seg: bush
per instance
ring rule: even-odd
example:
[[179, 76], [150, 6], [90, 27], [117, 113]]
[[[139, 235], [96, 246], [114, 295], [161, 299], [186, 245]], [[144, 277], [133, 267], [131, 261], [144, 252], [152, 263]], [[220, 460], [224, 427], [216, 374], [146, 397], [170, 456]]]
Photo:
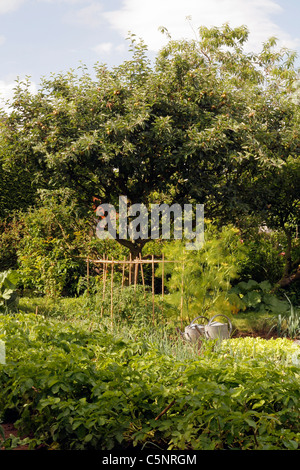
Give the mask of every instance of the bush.
[[236, 284], [229, 292], [229, 297], [232, 304], [236, 305], [237, 310], [245, 310], [250, 312], [278, 314], [284, 314], [288, 312], [290, 308], [289, 303], [286, 299], [284, 300], [280, 298], [272, 292], [272, 284], [268, 281], [256, 282], [258, 281], [252, 280], [246, 281], [248, 282], [243, 281]]
[[65, 191], [45, 191], [41, 196], [40, 204], [34, 209], [24, 214], [24, 234], [18, 250], [19, 271], [23, 289], [30, 289], [36, 294], [43, 294], [51, 296], [70, 295], [75, 294], [79, 278], [86, 274], [86, 266], [85, 257], [89, 239], [88, 233], [89, 229], [84, 218], [79, 217], [78, 208], [71, 192]]
[[9, 312], [16, 312], [18, 308], [19, 298], [18, 291], [17, 293], [16, 286], [18, 278], [17, 272], [12, 270], [8, 270], [0, 273], [0, 312], [8, 313]]
[[12, 218], [0, 220], [0, 272], [5, 271], [11, 269], [15, 270], [18, 269], [18, 257], [17, 253], [23, 234], [23, 227], [22, 214], [16, 212]]
[[281, 230], [270, 230], [266, 227], [261, 225], [261, 221], [258, 217], [249, 215], [247, 218], [242, 218], [238, 223], [241, 229], [241, 238], [243, 241], [245, 257], [241, 261], [240, 280], [244, 280], [255, 279], [258, 283], [268, 279], [274, 285], [282, 276], [285, 263], [284, 253], [286, 244], [286, 236]]

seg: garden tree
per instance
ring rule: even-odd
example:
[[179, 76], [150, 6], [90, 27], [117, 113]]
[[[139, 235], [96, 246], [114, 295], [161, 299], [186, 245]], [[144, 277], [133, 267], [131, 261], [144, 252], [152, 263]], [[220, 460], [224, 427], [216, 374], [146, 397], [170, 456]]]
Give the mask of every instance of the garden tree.
[[[270, 154], [270, 161], [275, 162], [262, 171], [249, 173], [243, 173], [238, 185], [239, 198], [243, 206], [247, 208], [246, 213], [255, 218], [268, 229], [282, 232], [285, 236], [284, 246], [281, 251], [285, 258], [285, 264], [281, 279], [278, 280], [277, 287], [286, 287], [300, 279], [300, 257], [299, 240], [297, 235], [300, 216], [300, 122], [299, 101], [296, 97], [299, 86], [296, 72], [293, 67], [294, 54], [287, 55], [284, 62], [284, 55], [278, 56], [274, 54], [269, 57], [270, 65], [269, 72], [266, 78], [267, 83], [264, 92], [269, 107], [262, 109], [263, 113], [259, 125], [262, 126], [260, 140], [262, 148], [268, 147]], [[255, 109], [253, 119], [255, 119]]]
[[[288, 118], [282, 115], [280, 98], [275, 109], [272, 94], [275, 90], [273, 82], [274, 70], [279, 71], [280, 93], [286, 97], [294, 82], [293, 56], [287, 52], [272, 52], [273, 41], [264, 44], [261, 54], [248, 54], [243, 50], [248, 38], [247, 28], [243, 27], [231, 29], [226, 23], [222, 28], [199, 28], [199, 39], [191, 41], [170, 41], [158, 54], [153, 67], [147, 56], [147, 47], [131, 36], [132, 59], [110, 70], [104, 65], [96, 65], [92, 75], [82, 66], [80, 74], [70, 71], [42, 79], [40, 87], [36, 94], [29, 93], [29, 83], [17, 85], [11, 111], [1, 132], [7, 146], [4, 165], [27, 167], [37, 186], [50, 189], [67, 188], [73, 189], [80, 204], [90, 209], [93, 197], [116, 206], [120, 195], [126, 195], [129, 204], [144, 203], [148, 208], [151, 203], [197, 202], [204, 203], [206, 214], [212, 216], [222, 216], [221, 221], [232, 219], [249, 210], [249, 202], [243, 197], [244, 183], [255, 183], [255, 178], [271, 168], [275, 168], [287, 158], [291, 141], [285, 146], [285, 141], [290, 129]], [[129, 248], [134, 256], [138, 255], [147, 240], [117, 240]], [[282, 63], [285, 54], [289, 58]]]
[[8, 139], [6, 139], [4, 130], [7, 122], [7, 117], [4, 112], [0, 113], [0, 219], [6, 219], [10, 220], [13, 216], [14, 211], [22, 209], [22, 210], [26, 210], [30, 205], [34, 205], [36, 190], [33, 180], [33, 176], [25, 165], [15, 165], [7, 159], [7, 156], [16, 152], [17, 140], [13, 141], [13, 148], [10, 148]]
[[[300, 246], [297, 232], [300, 215], [300, 156], [290, 155], [282, 164], [280, 167], [270, 169], [267, 173], [256, 178], [255, 183], [256, 192], [251, 196], [251, 205], [252, 210], [258, 212], [260, 216], [260, 220], [271, 230], [281, 231], [285, 236], [285, 244], [281, 251], [285, 259], [285, 263], [281, 279], [278, 279], [277, 287], [287, 287], [292, 283], [300, 280]], [[299, 148], [299, 138], [294, 140]]]
[[[8, 161], [6, 156], [10, 154], [10, 150], [4, 134], [1, 130], [5, 126], [6, 116], [4, 112], [0, 116], [0, 272], [10, 268], [15, 269], [18, 267], [17, 251], [22, 234], [23, 226], [22, 219], [19, 215], [20, 210], [27, 210], [28, 207], [35, 204], [36, 192], [36, 188], [33, 181], [32, 175], [25, 165], [15, 165]], [[15, 151], [16, 145], [14, 141], [14, 149], [11, 151]]]
[[23, 227], [22, 218], [19, 214], [20, 210], [25, 210], [31, 205], [35, 203], [35, 192], [30, 180], [30, 174], [27, 178], [27, 171], [22, 168], [8, 170], [3, 168], [0, 156], [0, 272], [11, 268], [15, 270], [18, 266], [17, 248], [22, 237]]
[[[229, 79], [227, 86], [234, 85], [238, 78], [237, 93], [243, 92], [247, 93], [247, 87], [250, 87], [249, 114], [244, 116], [243, 123], [247, 127], [249, 122], [254, 145], [250, 147], [243, 146], [244, 152], [236, 154], [237, 159], [241, 159], [241, 165], [236, 166], [234, 157], [220, 177], [226, 180], [219, 195], [223, 198], [227, 198], [227, 203], [223, 207], [223, 215], [241, 226], [240, 219], [246, 216], [254, 217], [260, 225], [265, 224], [269, 229], [282, 231], [286, 237], [285, 247], [283, 251], [286, 261], [282, 277], [278, 283], [278, 287], [284, 287], [300, 279], [300, 257], [298, 241], [295, 237], [297, 225], [299, 221], [300, 199], [300, 153], [299, 71], [295, 67], [296, 54], [286, 49], [276, 50], [276, 40], [272, 38], [263, 45], [262, 51], [258, 54], [246, 57], [237, 48], [234, 67], [220, 68], [220, 74], [224, 73], [224, 80]], [[207, 36], [207, 54], [212, 54], [218, 62], [217, 54], [226, 55], [227, 51], [215, 49], [215, 45], [222, 31], [212, 29]], [[216, 199], [219, 193], [215, 192], [211, 196]]]

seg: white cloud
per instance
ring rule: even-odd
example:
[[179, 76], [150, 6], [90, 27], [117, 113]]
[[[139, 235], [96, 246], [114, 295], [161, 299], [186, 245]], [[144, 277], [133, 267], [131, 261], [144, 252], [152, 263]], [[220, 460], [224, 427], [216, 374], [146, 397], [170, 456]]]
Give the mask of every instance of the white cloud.
[[0, 14], [4, 14], [15, 10], [19, 8], [24, 2], [26, 0], [0, 0]]
[[104, 20], [103, 15], [103, 7], [101, 3], [95, 1], [86, 6], [74, 11], [69, 11], [66, 17], [67, 20], [73, 23], [81, 24], [90, 27], [95, 28], [102, 24], [103, 24]]
[[90, 0], [37, 0], [38, 2], [43, 3], [60, 3], [75, 4], [86, 3], [90, 3]]
[[186, 17], [190, 15], [195, 31], [200, 26], [220, 26], [226, 22], [232, 27], [246, 25], [250, 31], [248, 46], [251, 50], [255, 51], [261, 47], [262, 42], [272, 36], [276, 36], [280, 40], [280, 45], [284, 45], [290, 48], [296, 48], [298, 42], [286, 32], [279, 28], [271, 17], [279, 14], [283, 10], [275, 0], [175, 0], [123, 0], [123, 5], [121, 9], [107, 12], [103, 14], [113, 28], [119, 32], [123, 37], [127, 36], [129, 31], [144, 39], [150, 50], [158, 51], [166, 41], [166, 37], [157, 30], [161, 26], [166, 27], [174, 39], [189, 38], [194, 38], [194, 33]]
[[0, 35], [0, 46], [4, 44], [6, 40], [6, 38], [2, 35]]
[[0, 108], [2, 108], [8, 111], [8, 108], [6, 104], [7, 101], [12, 99], [13, 95], [13, 90], [15, 86], [15, 82], [9, 83], [4, 82], [6, 81], [0, 80]]
[[127, 48], [126, 50], [125, 44], [121, 44], [117, 45], [111, 42], [102, 42], [93, 47], [92, 50], [99, 56], [107, 55], [115, 53], [117, 53], [117, 54], [126, 52]]
[[113, 49], [113, 43], [109, 42], [105, 42], [101, 43], [92, 48], [93, 51], [100, 55], [104, 53], [105, 54], [106, 54], [110, 53]]
[[[0, 107], [8, 112], [9, 112], [9, 105], [6, 103], [9, 102], [13, 99], [14, 94], [14, 90], [16, 86], [16, 81], [10, 81], [0, 80]], [[33, 94], [37, 93], [37, 87], [36, 83], [32, 81], [30, 84], [29, 88], [29, 92]]]

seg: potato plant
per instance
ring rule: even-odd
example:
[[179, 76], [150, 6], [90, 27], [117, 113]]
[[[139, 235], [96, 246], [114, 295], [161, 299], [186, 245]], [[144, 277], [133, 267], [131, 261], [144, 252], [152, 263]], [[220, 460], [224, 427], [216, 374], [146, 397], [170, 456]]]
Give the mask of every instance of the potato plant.
[[[147, 336], [147, 330], [128, 326], [131, 330], [127, 336], [121, 335], [117, 328], [111, 329], [102, 322], [92, 328], [87, 321], [69, 323], [37, 315], [21, 314], [0, 316], [0, 339], [6, 343], [6, 364], [0, 365], [0, 419], [4, 422], [14, 422], [20, 433], [32, 449], [42, 446], [48, 449], [106, 449], [146, 448], [155, 445], [162, 449], [258, 449], [298, 449], [300, 436], [299, 403], [299, 374], [300, 350], [296, 343], [285, 339], [267, 341], [262, 339], [244, 338], [229, 340], [213, 347], [192, 349], [185, 359], [175, 353], [180, 338], [170, 337], [170, 349], [162, 348], [159, 335]], [[8, 449], [13, 443], [8, 439], [2, 443]], [[181, 348], [188, 348], [188, 344], [182, 343]]]

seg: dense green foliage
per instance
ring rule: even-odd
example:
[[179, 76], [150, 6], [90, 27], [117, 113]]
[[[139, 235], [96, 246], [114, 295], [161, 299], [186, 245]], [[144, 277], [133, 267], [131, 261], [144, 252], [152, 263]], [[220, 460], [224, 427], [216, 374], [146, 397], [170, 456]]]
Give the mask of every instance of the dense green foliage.
[[[103, 323], [94, 324], [90, 329], [88, 321], [72, 324], [29, 314], [0, 317], [0, 338], [6, 341], [7, 363], [0, 366], [0, 405], [3, 420], [13, 416], [21, 433], [34, 436], [26, 440], [32, 448], [42, 444], [51, 449], [110, 449], [147, 446], [152, 443], [166, 449], [298, 449], [300, 436], [299, 421], [299, 347], [287, 339], [269, 341], [250, 338], [229, 340], [218, 346], [204, 346], [198, 351], [189, 349], [189, 345], [181, 343], [181, 350], [187, 348], [184, 354], [179, 355], [178, 340], [168, 332], [163, 343], [161, 331], [150, 335], [149, 326], [141, 328], [114, 326], [113, 330]], [[172, 402], [170, 410], [159, 418], [154, 419]], [[9, 438], [5, 445], [11, 445]]]
[[40, 293], [52, 296], [58, 296], [67, 292], [73, 296], [76, 292], [80, 276], [84, 276], [86, 270], [84, 257], [91, 247], [89, 232], [90, 225], [85, 217], [80, 217], [80, 208], [76, 205], [71, 191], [63, 191], [50, 192], [46, 191], [40, 194], [40, 203], [23, 217], [23, 235], [17, 249], [20, 279], [22, 280], [22, 288], [30, 289], [35, 293]]
[[[298, 449], [300, 440], [299, 415], [299, 345], [291, 340], [300, 336], [299, 297], [300, 263], [299, 222], [300, 167], [298, 77], [292, 51], [277, 50], [274, 38], [266, 42], [259, 53], [246, 53], [247, 27], [231, 28], [226, 24], [219, 28], [200, 28], [198, 41], [169, 41], [151, 64], [144, 44], [131, 36], [132, 58], [111, 70], [97, 63], [92, 74], [85, 68], [43, 78], [38, 92], [31, 94], [29, 81], [17, 83], [9, 114], [0, 110], [0, 344], [6, 347], [0, 363], [0, 421], [14, 423], [30, 448], [63, 449], [116, 449], [156, 447], [162, 449]], [[131, 204], [200, 204], [205, 206], [205, 245], [197, 252], [183, 250], [183, 241], [139, 239], [97, 240], [97, 204], [106, 203], [116, 205], [123, 194]], [[201, 314], [211, 315], [228, 313], [236, 328], [239, 319], [268, 318], [268, 331], [278, 335], [278, 339], [234, 338], [218, 343], [202, 339], [196, 347], [183, 341], [175, 327]], [[85, 260], [106, 257], [120, 260], [130, 255], [164, 257], [173, 262], [157, 269], [152, 281], [152, 265], [144, 265], [144, 285], [131, 285], [119, 266], [105, 274], [101, 266], [87, 265]], [[18, 444], [21, 439], [5, 439], [0, 425], [0, 443], [8, 450]], [[163, 302], [161, 275], [165, 275]], [[110, 283], [112, 298], [104, 289]], [[22, 308], [17, 308], [20, 293]]]
[[17, 312], [18, 306], [19, 296], [17, 291], [16, 286], [18, 278], [18, 272], [10, 270], [6, 271], [0, 273], [0, 312], [2, 313]]
[[[19, 198], [21, 208], [35, 207], [39, 190], [73, 190], [76, 202], [90, 212], [94, 197], [100, 202], [116, 204], [120, 195], [126, 195], [130, 204], [143, 202], [147, 207], [152, 203], [195, 202], [205, 204], [206, 216], [212, 217], [221, 224], [230, 222], [242, 228], [248, 216], [256, 217], [256, 228], [263, 224], [284, 234], [285, 270], [281, 272], [284, 284], [291, 283], [291, 273], [298, 279], [298, 254], [293, 248], [299, 214], [299, 107], [294, 97], [298, 86], [294, 53], [285, 49], [277, 50], [274, 38], [266, 42], [258, 53], [246, 53], [244, 49], [249, 34], [246, 27], [231, 28], [226, 24], [219, 28], [199, 28], [198, 40], [171, 41], [159, 52], [152, 65], [147, 55], [147, 47], [131, 36], [132, 59], [110, 70], [104, 65], [97, 64], [92, 74], [84, 66], [78, 72], [70, 71], [42, 79], [40, 87], [36, 94], [30, 93], [30, 81], [17, 84], [9, 115], [3, 113], [0, 119], [0, 191], [2, 199], [0, 217], [10, 216]], [[145, 241], [118, 240], [135, 254], [139, 254]], [[10, 191], [9, 181], [16, 182], [14, 191]], [[25, 193], [27, 201], [20, 201]]]

